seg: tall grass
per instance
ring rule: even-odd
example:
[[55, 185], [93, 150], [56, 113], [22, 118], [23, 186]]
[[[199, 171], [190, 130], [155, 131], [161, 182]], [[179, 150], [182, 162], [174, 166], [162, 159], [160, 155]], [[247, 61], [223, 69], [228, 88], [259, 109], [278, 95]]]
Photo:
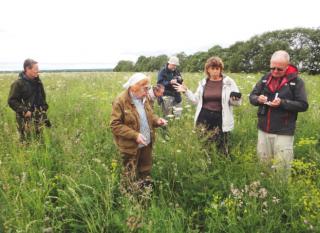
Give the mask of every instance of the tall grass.
[[[113, 142], [111, 131], [108, 127], [112, 100], [122, 91], [121, 86], [130, 74], [126, 73], [46, 73], [41, 76], [44, 83], [50, 108], [48, 114], [54, 127], [44, 132], [44, 143], [34, 142], [27, 146], [19, 144], [14, 114], [6, 103], [10, 85], [16, 78], [16, 74], [0, 74], [0, 232], [320, 232], [320, 182], [319, 131], [320, 97], [319, 93], [320, 77], [303, 75], [308, 91], [310, 107], [306, 113], [299, 114], [295, 139], [295, 158], [292, 175], [288, 182], [283, 182], [279, 177], [260, 165], [256, 157], [256, 109], [249, 104], [247, 97], [260, 74], [229, 74], [236, 80], [244, 97], [243, 105], [234, 111], [236, 125], [231, 137], [232, 144], [231, 157], [226, 157], [216, 152], [215, 147], [206, 145], [193, 127], [193, 117], [195, 108], [184, 99], [183, 117], [179, 120], [170, 120], [167, 137], [159, 128], [154, 149], [154, 165], [152, 173], [155, 185], [153, 192], [140, 194], [140, 196], [124, 195], [120, 189], [121, 160]], [[189, 88], [194, 90], [203, 74], [188, 73], [183, 76]], [[155, 111], [161, 113], [157, 105]]]

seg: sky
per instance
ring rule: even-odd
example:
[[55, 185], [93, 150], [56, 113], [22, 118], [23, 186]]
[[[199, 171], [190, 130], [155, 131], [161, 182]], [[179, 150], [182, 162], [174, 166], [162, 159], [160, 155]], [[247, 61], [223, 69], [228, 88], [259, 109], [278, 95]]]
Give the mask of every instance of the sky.
[[131, 60], [135, 62], [140, 55], [155, 56], [162, 54], [173, 55], [183, 51], [188, 54], [207, 50], [215, 45], [227, 47], [238, 41], [245, 41], [256, 35], [275, 30], [299, 27], [320, 28], [320, 1], [310, 0], [301, 1], [261, 0], [188, 0], [182, 1], [166, 0], [34, 0], [1, 0], [0, 7], [0, 70], [21, 70], [23, 62], [26, 58], [32, 58], [38, 61], [40, 69], [95, 68], [113, 68], [119, 60]]

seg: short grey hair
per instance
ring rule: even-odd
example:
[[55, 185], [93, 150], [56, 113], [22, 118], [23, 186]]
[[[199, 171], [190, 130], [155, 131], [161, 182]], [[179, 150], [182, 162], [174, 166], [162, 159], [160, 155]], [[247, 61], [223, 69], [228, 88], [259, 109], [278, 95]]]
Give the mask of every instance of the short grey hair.
[[38, 64], [38, 62], [32, 59], [29, 58], [25, 60], [23, 66], [24, 71], [28, 70], [26, 69], [28, 68], [30, 69], [34, 66], [32, 65]]
[[162, 84], [158, 84], [155, 86], [153, 86], [153, 91], [158, 91], [162, 89], [165, 89], [165, 86]]
[[277, 50], [279, 51], [274, 52], [272, 56], [270, 61], [277, 61], [279, 60], [284, 61], [288, 63], [290, 62], [290, 56], [286, 51], [282, 50]]

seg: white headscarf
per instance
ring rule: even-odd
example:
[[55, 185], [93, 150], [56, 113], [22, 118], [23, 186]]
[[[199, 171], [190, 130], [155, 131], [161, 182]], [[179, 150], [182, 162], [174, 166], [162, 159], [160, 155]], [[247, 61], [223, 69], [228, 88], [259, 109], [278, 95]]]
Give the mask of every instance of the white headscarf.
[[135, 75], [134, 73], [124, 85], [123, 83], [123, 88], [127, 89], [140, 81], [144, 79], [148, 79], [148, 78], [145, 74], [141, 73], [135, 73]]

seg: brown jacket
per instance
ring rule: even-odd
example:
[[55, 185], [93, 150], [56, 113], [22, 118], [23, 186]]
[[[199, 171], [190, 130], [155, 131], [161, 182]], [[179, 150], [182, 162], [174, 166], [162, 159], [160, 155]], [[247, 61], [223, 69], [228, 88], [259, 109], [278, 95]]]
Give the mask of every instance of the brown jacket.
[[[114, 136], [114, 140], [120, 152], [123, 153], [135, 155], [138, 149], [138, 143], [136, 142], [140, 129], [139, 115], [131, 99], [128, 89], [119, 95], [114, 101], [111, 116], [110, 126]], [[147, 116], [151, 134], [151, 143], [154, 143], [155, 139], [155, 133], [154, 128], [158, 126], [157, 121], [159, 119], [158, 116], [154, 115], [148, 99], [147, 97], [144, 104], [146, 113]]]

